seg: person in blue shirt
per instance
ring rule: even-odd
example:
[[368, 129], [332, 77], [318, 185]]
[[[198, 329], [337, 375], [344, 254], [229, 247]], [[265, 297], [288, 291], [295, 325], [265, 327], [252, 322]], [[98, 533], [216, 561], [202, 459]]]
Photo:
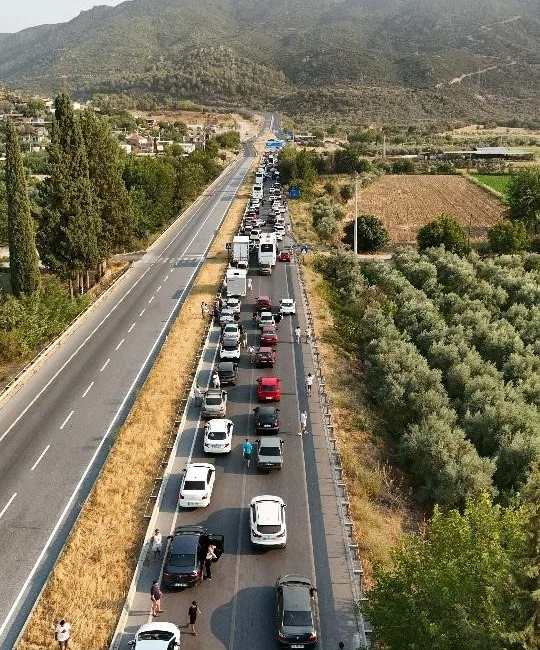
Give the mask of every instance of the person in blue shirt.
[[246, 437], [246, 441], [243, 445], [243, 455], [245, 464], [249, 469], [252, 452], [253, 447], [250, 441]]

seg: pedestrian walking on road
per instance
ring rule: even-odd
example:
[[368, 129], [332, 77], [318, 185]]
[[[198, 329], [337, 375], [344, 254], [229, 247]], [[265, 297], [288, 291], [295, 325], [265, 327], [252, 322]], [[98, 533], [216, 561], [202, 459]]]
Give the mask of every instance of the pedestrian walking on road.
[[151, 612], [154, 617], [158, 616], [158, 614], [163, 612], [164, 610], [161, 609], [161, 600], [162, 594], [157, 580], [154, 580], [150, 591], [151, 601]]
[[206, 572], [204, 579], [208, 580], [212, 580], [211, 568], [213, 561], [217, 559], [217, 555], [215, 553], [215, 545], [209, 544], [204, 564]]
[[71, 630], [71, 624], [62, 619], [57, 625], [55, 629], [55, 638], [59, 645], [60, 650], [68, 650], [69, 641]]
[[311, 327], [307, 325], [305, 335], [306, 344], [309, 344], [311, 339], [312, 333]]
[[162, 536], [159, 529], [155, 529], [154, 535], [152, 537], [152, 549], [154, 553], [154, 558], [160, 558], [162, 549]]
[[251, 291], [253, 287], [252, 283], [252, 279], [250, 278], [248, 278], [247, 281], [247, 287], [249, 291]]
[[246, 330], [245, 332], [244, 330], [241, 336], [241, 343], [243, 348], [245, 349], [247, 348], [248, 338]]
[[212, 383], [213, 387], [219, 389], [220, 387], [220, 380], [219, 375], [217, 371], [215, 371], [212, 377]]
[[307, 413], [305, 409], [300, 412], [300, 431], [298, 435], [302, 435], [306, 433], [307, 423]]
[[251, 363], [253, 363], [255, 359], [255, 349], [252, 345], [248, 347], [248, 352], [249, 358]]
[[313, 380], [313, 376], [309, 372], [306, 378], [305, 383], [305, 384], [308, 397], [311, 396]]
[[188, 614], [189, 620], [188, 625], [190, 630], [193, 635], [198, 635], [195, 628], [197, 616], [198, 613], [202, 614], [202, 612], [197, 605], [197, 601], [194, 600], [188, 610]]
[[296, 343], [300, 343], [301, 341], [301, 329], [299, 325], [297, 325], [297, 327], [295, 329], [295, 335]]
[[195, 404], [198, 406], [202, 406], [203, 396], [203, 392], [198, 383], [197, 382], [194, 388], [193, 395], [195, 400]]

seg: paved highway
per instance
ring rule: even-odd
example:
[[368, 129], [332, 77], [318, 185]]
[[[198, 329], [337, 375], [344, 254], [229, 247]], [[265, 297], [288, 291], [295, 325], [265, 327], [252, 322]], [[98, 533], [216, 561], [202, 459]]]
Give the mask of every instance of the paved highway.
[[0, 410], [0, 582], [5, 590], [0, 602], [0, 647], [4, 650], [11, 648], [40, 590], [105, 459], [114, 434], [124, 420], [185, 298], [218, 228], [255, 155], [253, 147], [247, 144], [247, 155], [232, 166], [185, 218], [174, 224], [142, 258], [134, 264], [103, 301], [40, 369]]
[[[349, 650], [356, 631], [352, 592], [346, 564], [343, 536], [339, 524], [328, 457], [320, 424], [320, 415], [315, 394], [308, 402], [304, 387], [305, 373], [311, 370], [308, 345], [294, 343], [293, 331], [298, 321], [305, 327], [302, 313], [297, 317], [285, 317], [280, 324], [275, 369], [255, 369], [243, 351], [240, 363], [238, 386], [228, 388], [228, 417], [234, 421], [233, 447], [230, 454], [211, 456], [203, 452], [203, 427], [199, 408], [190, 402], [185, 426], [182, 432], [156, 523], [165, 537], [178, 525], [203, 524], [211, 532], [225, 535], [225, 552], [212, 570], [213, 580], [183, 591], [165, 591], [161, 604], [165, 611], [160, 620], [174, 622], [182, 627], [184, 649], [274, 650], [276, 646], [273, 622], [273, 586], [277, 577], [284, 573], [303, 573], [313, 578], [318, 587], [321, 625], [321, 650], [336, 650], [341, 638]], [[253, 409], [257, 404], [255, 382], [260, 375], [275, 375], [282, 379], [282, 396], [280, 404], [281, 437], [284, 441], [284, 468], [280, 471], [261, 473], [252, 465], [246, 471], [242, 459], [242, 444], [246, 436], [255, 441]], [[287, 505], [287, 545], [283, 550], [255, 551], [250, 546], [248, 505], [252, 497], [263, 494], [281, 495]], [[247, 328], [249, 344], [258, 345], [259, 331], [251, 320], [256, 295], [271, 295], [275, 305], [281, 297], [298, 296], [297, 272], [292, 264], [278, 262], [272, 276], [262, 278], [252, 269], [253, 289], [243, 301], [241, 322]], [[216, 467], [216, 479], [210, 506], [204, 509], [186, 510], [177, 508], [181, 472], [188, 462], [212, 462]], [[143, 562], [136, 589], [117, 647], [128, 650], [128, 643], [139, 626], [149, 621], [151, 580], [159, 578], [161, 565], [149, 552]], [[219, 339], [219, 328], [214, 326], [198, 377], [199, 385], [206, 385], [214, 362]], [[194, 598], [203, 612], [198, 618], [198, 637], [192, 637], [186, 629], [188, 607]], [[298, 436], [300, 407], [309, 410], [308, 436]]]

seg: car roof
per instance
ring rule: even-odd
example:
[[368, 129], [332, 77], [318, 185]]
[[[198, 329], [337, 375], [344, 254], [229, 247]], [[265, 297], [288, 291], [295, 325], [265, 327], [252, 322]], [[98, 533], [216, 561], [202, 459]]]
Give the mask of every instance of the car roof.
[[210, 469], [215, 471], [215, 467], [210, 464], [202, 463], [200, 464], [191, 464], [187, 466], [186, 477], [190, 476], [189, 477], [190, 480], [206, 480], [207, 474]]
[[285, 584], [282, 592], [283, 594], [283, 606], [285, 610], [292, 611], [311, 611], [311, 598], [310, 587], [305, 584], [292, 584], [294, 585]]
[[[273, 352], [273, 348], [272, 347], [262, 346], [261, 348], [260, 346], [257, 352], [260, 353], [266, 353], [270, 354]], [[267, 328], [263, 328], [263, 330], [265, 329]]]
[[261, 447], [269, 447], [274, 448], [279, 447], [281, 446], [281, 442], [279, 438], [275, 436], [264, 436], [260, 438], [259, 439], [259, 443]]
[[227, 330], [231, 330], [233, 329], [238, 330], [238, 324], [233, 323], [229, 323], [225, 325], [225, 329]]
[[261, 405], [257, 407], [256, 407], [258, 411], [259, 414], [274, 414], [277, 410], [277, 408], [271, 405]]
[[261, 377], [261, 384], [264, 385], [275, 385], [279, 382], [278, 378], [274, 377]]
[[273, 316], [272, 312], [268, 310], [261, 311], [260, 318], [267, 317], [273, 317]]
[[218, 363], [218, 370], [233, 370], [235, 364], [231, 361], [222, 361]]
[[223, 391], [221, 388], [208, 388], [206, 391], [206, 395], [209, 396], [217, 396], [215, 395], [221, 396], [221, 395]]
[[261, 524], [270, 524], [281, 523], [281, 509], [284, 504], [282, 499], [279, 497], [271, 495], [263, 495], [254, 497], [251, 502], [251, 505], [255, 505], [257, 522]]
[[259, 297], [258, 295], [257, 301], [261, 301], [260, 302], [264, 301], [271, 302], [271, 300], [269, 296], [265, 295], [260, 295]]
[[171, 551], [173, 553], [192, 553], [196, 551], [198, 545], [199, 539], [203, 533], [201, 534], [197, 534], [189, 534], [175, 535], [172, 540]]
[[231, 420], [226, 418], [215, 418], [208, 421], [204, 427], [208, 430], [227, 430], [228, 424], [233, 424]]
[[265, 325], [267, 326], [263, 326], [262, 331], [264, 333], [276, 333], [276, 329], [274, 325]]
[[294, 301], [294, 299], [290, 298], [283, 298], [279, 301], [282, 303], [293, 303]]

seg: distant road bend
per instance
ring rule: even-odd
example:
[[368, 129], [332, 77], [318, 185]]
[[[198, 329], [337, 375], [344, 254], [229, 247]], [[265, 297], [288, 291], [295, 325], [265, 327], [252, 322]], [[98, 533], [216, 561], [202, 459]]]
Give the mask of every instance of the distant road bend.
[[[0, 601], [0, 647], [4, 650], [12, 648], [39, 593], [103, 464], [115, 433], [124, 420], [138, 390], [148, 373], [185, 299], [218, 229], [256, 154], [254, 147], [247, 143], [244, 157], [231, 166], [197, 206], [190, 210], [185, 218], [172, 225], [151, 250], [133, 265], [105, 299], [40, 369], [0, 410], [0, 579], [5, 595]], [[270, 115], [263, 128], [269, 126]]]

